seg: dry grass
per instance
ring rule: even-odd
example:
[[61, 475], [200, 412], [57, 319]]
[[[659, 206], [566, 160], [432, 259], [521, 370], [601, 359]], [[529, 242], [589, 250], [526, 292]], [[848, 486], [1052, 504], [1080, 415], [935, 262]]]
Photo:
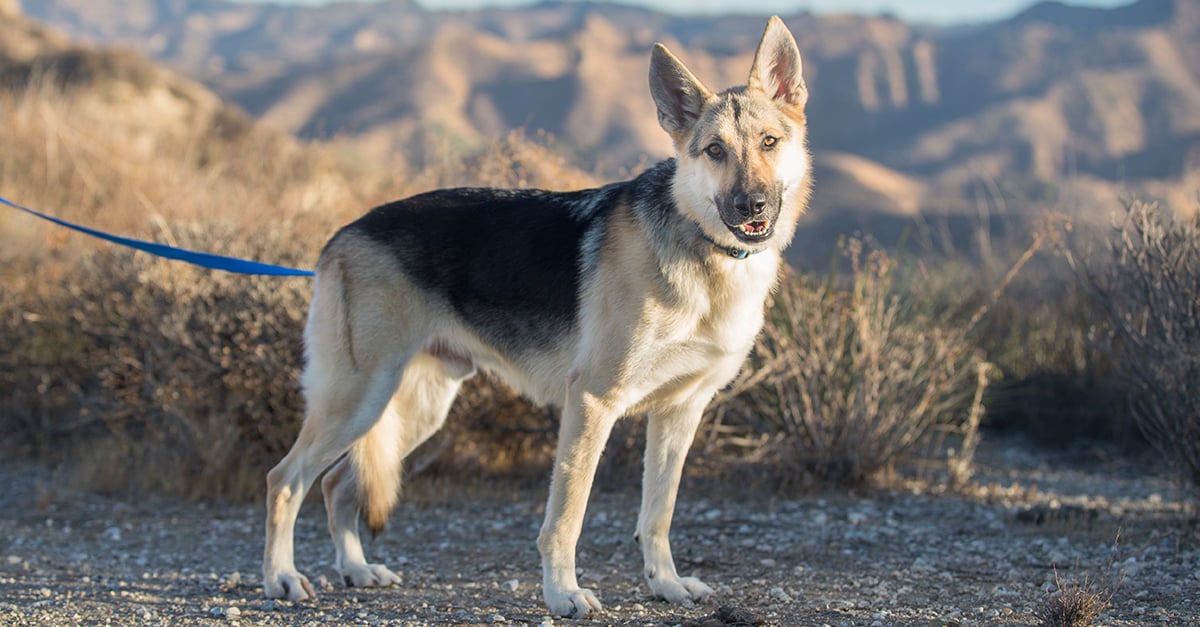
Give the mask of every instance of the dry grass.
[[[300, 332], [309, 291], [305, 279], [276, 279], [211, 272], [121, 249], [93, 253], [73, 265], [57, 290], [30, 290], [1, 304], [7, 323], [0, 332], [13, 350], [5, 356], [3, 387], [9, 437], [22, 437], [25, 449], [59, 458], [66, 454], [92, 487], [104, 489], [143, 488], [185, 494], [253, 494], [261, 488], [261, 465], [282, 455], [294, 434], [300, 404], [295, 384], [300, 364]], [[230, 225], [212, 224], [159, 235], [185, 246], [240, 256], [270, 251], [287, 262], [302, 254], [285, 228], [258, 233], [251, 246]]]
[[850, 241], [844, 248], [851, 265], [849, 289], [794, 278], [785, 282], [772, 303], [767, 324], [746, 369], [723, 396], [703, 436], [708, 452], [722, 451], [739, 458], [767, 457], [826, 483], [860, 484], [887, 472], [910, 455], [937, 429], [968, 427], [967, 439], [973, 439], [982, 407], [976, 384], [983, 357], [967, 339], [967, 325], [943, 315], [920, 311], [897, 290], [897, 263], [880, 250], [865, 252], [860, 241]]
[[1054, 569], [1055, 591], [1041, 600], [1033, 609], [1033, 616], [1042, 627], [1093, 627], [1104, 611], [1109, 608], [1114, 593], [1110, 586], [1095, 578], [1085, 577], [1079, 581], [1074, 579], [1063, 581], [1060, 577], [1057, 568]]
[[[64, 463], [91, 488], [119, 490], [146, 488], [176, 493], [242, 496], [261, 491], [261, 468], [279, 455], [296, 426], [298, 404], [293, 382], [299, 361], [298, 330], [308, 300], [305, 281], [239, 277], [206, 271], [120, 249], [7, 210], [0, 215], [0, 279], [5, 283], [0, 305], [0, 406], [5, 448]], [[342, 218], [327, 207], [359, 206], [382, 186], [384, 177], [363, 175], [341, 165], [335, 148], [303, 146], [287, 137], [257, 128], [243, 114], [225, 107], [194, 85], [166, 82], [146, 62], [78, 51], [38, 59], [19, 73], [9, 68], [0, 102], [6, 149], [0, 156], [0, 192], [17, 202], [106, 230], [202, 250], [303, 267], [311, 264], [327, 232]]]
[[1103, 313], [1101, 333], [1096, 335], [1097, 345], [1108, 354], [1116, 379], [1126, 384], [1128, 408], [1147, 439], [1160, 451], [1180, 479], [1200, 494], [1200, 294], [1200, 217], [1178, 218], [1155, 205], [1137, 202], [1129, 203], [1126, 220], [1116, 228], [1105, 255], [1088, 259], [1079, 267], [1084, 284], [1096, 307]]

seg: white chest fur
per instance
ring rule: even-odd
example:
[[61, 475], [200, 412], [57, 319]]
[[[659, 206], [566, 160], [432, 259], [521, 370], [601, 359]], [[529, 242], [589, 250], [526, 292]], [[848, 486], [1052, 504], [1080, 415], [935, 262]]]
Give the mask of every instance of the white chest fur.
[[628, 357], [623, 367], [623, 377], [648, 406], [687, 402], [694, 396], [710, 395], [735, 376], [750, 351], [763, 323], [765, 299], [777, 279], [779, 256], [771, 252], [743, 259], [718, 259], [703, 272], [669, 279], [673, 288], [665, 298], [647, 303], [641, 312]]

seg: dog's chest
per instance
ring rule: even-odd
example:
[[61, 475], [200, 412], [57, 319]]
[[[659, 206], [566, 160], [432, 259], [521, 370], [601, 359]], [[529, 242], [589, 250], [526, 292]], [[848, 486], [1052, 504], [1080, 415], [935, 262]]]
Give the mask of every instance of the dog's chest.
[[665, 385], [671, 382], [704, 381], [704, 385], [721, 386], [734, 376], [749, 352], [763, 324], [765, 300], [775, 280], [777, 266], [764, 260], [755, 266], [735, 267], [725, 275], [697, 277], [694, 284], [671, 306], [648, 308], [641, 321], [642, 336], [636, 343], [635, 362], [627, 367], [651, 387]]

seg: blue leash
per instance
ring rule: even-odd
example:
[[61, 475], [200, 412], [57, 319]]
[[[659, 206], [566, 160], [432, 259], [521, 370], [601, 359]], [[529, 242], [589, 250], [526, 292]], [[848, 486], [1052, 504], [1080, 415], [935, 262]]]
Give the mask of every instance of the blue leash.
[[110, 234], [60, 219], [14, 203], [0, 196], [0, 203], [62, 226], [111, 242], [170, 259], [184, 261], [201, 267], [248, 275], [289, 276], [314, 276], [314, 271], [291, 268], [245, 260], [237, 258], [188, 250], [157, 243], [133, 239]]

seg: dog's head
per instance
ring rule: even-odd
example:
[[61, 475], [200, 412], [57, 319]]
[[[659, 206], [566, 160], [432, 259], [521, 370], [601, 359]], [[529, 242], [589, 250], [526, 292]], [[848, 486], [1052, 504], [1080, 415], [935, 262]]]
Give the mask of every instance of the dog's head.
[[696, 221], [709, 237], [718, 242], [767, 246], [772, 242], [781, 247], [790, 242], [796, 223], [806, 204], [810, 183], [804, 108], [807, 98], [799, 51], [790, 32], [778, 17], [771, 18], [759, 45], [747, 84], [713, 95], [663, 44], [655, 44], [650, 65], [650, 88], [657, 107], [660, 124], [672, 138], [678, 155], [675, 195], [682, 211]]

